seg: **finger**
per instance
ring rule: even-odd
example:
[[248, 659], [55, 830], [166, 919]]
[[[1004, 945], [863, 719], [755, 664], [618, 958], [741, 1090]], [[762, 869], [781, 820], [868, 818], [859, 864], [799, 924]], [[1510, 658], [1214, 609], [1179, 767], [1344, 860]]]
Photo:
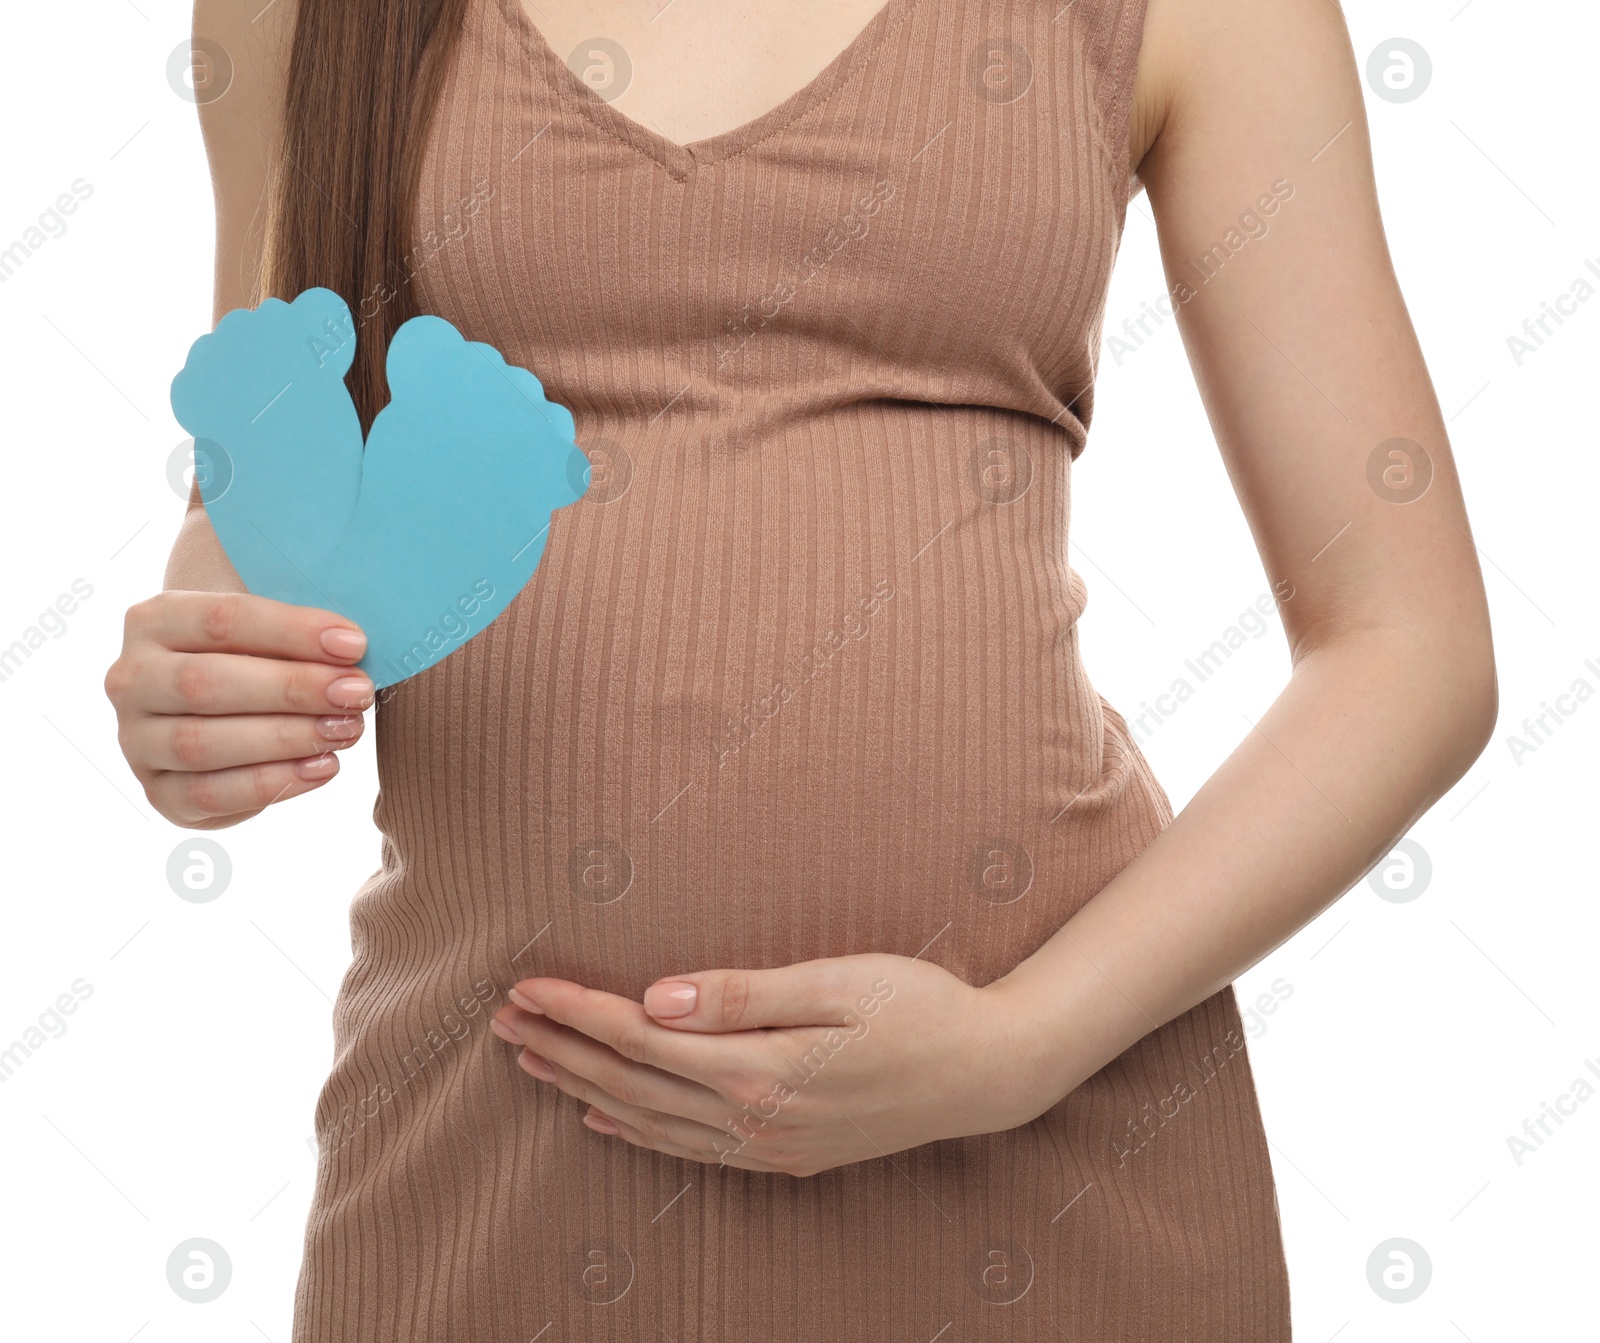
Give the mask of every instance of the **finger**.
[[740, 1062], [729, 1053], [728, 1045], [686, 1032], [670, 1030], [654, 1021], [637, 1002], [565, 980], [538, 977], [518, 983], [509, 991], [514, 1003], [525, 1010], [548, 1017], [610, 1047], [626, 1059], [696, 1081], [716, 1090]]
[[126, 727], [122, 743], [126, 755], [149, 769], [203, 772], [268, 761], [296, 761], [352, 746], [363, 734], [365, 720], [358, 712], [317, 716], [286, 714], [248, 715], [143, 715]]
[[145, 786], [146, 794], [159, 812], [176, 824], [190, 826], [244, 813], [253, 813], [321, 786], [339, 772], [338, 758], [330, 753], [307, 760], [270, 762], [218, 771], [191, 773], [176, 771], [159, 772]]
[[784, 1173], [781, 1168], [746, 1154], [738, 1145], [723, 1138], [712, 1151], [668, 1143], [659, 1143], [635, 1126], [613, 1116], [605, 1116], [616, 1130], [616, 1134], [605, 1134], [603, 1129], [591, 1127], [605, 1136], [617, 1137], [633, 1145], [704, 1164], [716, 1164], [772, 1174]]
[[365, 655], [366, 636], [354, 622], [336, 612], [282, 602], [248, 593], [220, 593], [168, 590], [130, 608], [127, 617], [129, 628], [174, 651], [228, 653], [319, 662], [353, 663]]
[[611, 1094], [591, 1080], [525, 1048], [519, 1051], [517, 1062], [521, 1068], [537, 1079], [551, 1084], [578, 1101], [624, 1120], [652, 1141], [652, 1145], [667, 1144], [712, 1154], [719, 1149], [713, 1145], [720, 1142], [724, 1149], [739, 1145], [739, 1136], [681, 1116], [631, 1104]]
[[159, 649], [147, 654], [149, 665], [138, 669], [139, 700], [132, 706], [145, 712], [161, 714], [202, 714], [287, 713], [321, 715], [339, 711], [364, 710], [374, 702], [373, 682], [363, 673], [350, 667], [225, 653], [176, 653]]
[[738, 1116], [738, 1107], [705, 1085], [661, 1069], [629, 1060], [610, 1047], [574, 1029], [554, 1023], [547, 1018], [507, 1006], [492, 1019], [491, 1026], [501, 1038], [521, 1044], [563, 1077], [576, 1079], [590, 1089], [587, 1093], [572, 1092], [587, 1101], [602, 1093], [636, 1110], [652, 1110], [679, 1117], [715, 1131]]
[[644, 1008], [652, 1020], [679, 1030], [727, 1032], [755, 1029], [842, 1024], [863, 997], [872, 999], [871, 971], [846, 957], [819, 959], [768, 970], [713, 970], [673, 976], [656, 982], [644, 994]]

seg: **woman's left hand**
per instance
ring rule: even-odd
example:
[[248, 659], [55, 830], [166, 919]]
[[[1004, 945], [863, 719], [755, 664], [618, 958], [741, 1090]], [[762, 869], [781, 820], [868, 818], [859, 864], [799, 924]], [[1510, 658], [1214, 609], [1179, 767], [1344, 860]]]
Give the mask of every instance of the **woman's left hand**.
[[996, 986], [976, 989], [931, 962], [894, 955], [870, 954], [810, 961], [772, 970], [715, 970], [662, 979], [646, 991], [644, 1004], [557, 978], [533, 978], [517, 984], [492, 1024], [497, 1035], [523, 1048], [518, 1061], [531, 1075], [588, 1104], [587, 1125], [640, 1146], [688, 1159], [801, 1177], [943, 1139], [1009, 1129], [1035, 1118], [1069, 1089], [1060, 1064], [1051, 1062], [1014, 998]]

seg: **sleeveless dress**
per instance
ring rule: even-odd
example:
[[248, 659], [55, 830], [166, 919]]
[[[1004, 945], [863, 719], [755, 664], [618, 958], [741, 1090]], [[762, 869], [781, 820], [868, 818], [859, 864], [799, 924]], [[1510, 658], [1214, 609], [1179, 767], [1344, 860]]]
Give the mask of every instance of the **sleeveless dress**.
[[[636, 999], [655, 978], [683, 970], [768, 966], [869, 951], [922, 956], [979, 985], [1026, 959], [1160, 832], [1172, 810], [1122, 718], [1089, 684], [1076, 633], [1087, 590], [1067, 561], [1071, 468], [1086, 443], [1106, 291], [1130, 196], [1127, 131], [1144, 0], [890, 0], [811, 84], [747, 125], [682, 148], [627, 118], [553, 52], [517, 0], [470, 0], [428, 145], [417, 209], [419, 304], [531, 370], [572, 414], [593, 468], [585, 497], [554, 516], [537, 574], [487, 631], [388, 694], [375, 712], [382, 864], [352, 902], [353, 959], [335, 1006], [336, 1060], [317, 1104], [319, 1167], [296, 1302], [295, 1343], [852, 1343], [1074, 1340], [1080, 1343], [1272, 1343], [1289, 1338], [1288, 1290], [1272, 1174], [1235, 995], [1230, 987], [1147, 1037], [1032, 1123], [797, 1178], [682, 1161], [586, 1129], [581, 1103], [525, 1075], [487, 1022], [518, 979], [552, 974]], [[474, 471], [472, 443], [440, 445]]]

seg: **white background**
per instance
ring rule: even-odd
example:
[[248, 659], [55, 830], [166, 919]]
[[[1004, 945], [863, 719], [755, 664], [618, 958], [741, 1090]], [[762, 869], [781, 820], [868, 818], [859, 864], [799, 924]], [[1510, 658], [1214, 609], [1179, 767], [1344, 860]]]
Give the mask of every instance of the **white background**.
[[[312, 1177], [312, 1102], [331, 1061], [330, 1003], [348, 959], [347, 900], [378, 862], [370, 739], [329, 787], [218, 836], [233, 861], [232, 884], [211, 904], [180, 901], [165, 877], [169, 856], [192, 836], [155, 816], [121, 759], [100, 681], [119, 648], [124, 608], [155, 590], [183, 509], [165, 474], [181, 435], [165, 403], [169, 381], [211, 314], [212, 201], [194, 109], [167, 85], [167, 59], [188, 34], [189, 7], [171, 0], [10, 7], [0, 101], [10, 133], [0, 194], [0, 248], [81, 177], [94, 193], [0, 288], [6, 470], [0, 646], [19, 636], [77, 578], [93, 587], [65, 629], [0, 686], [6, 825], [0, 1048], [27, 1030], [77, 980], [92, 987], [66, 1025], [0, 1084], [5, 1333], [53, 1340], [286, 1339]], [[1433, 869], [1425, 888], [1393, 903], [1364, 882], [1239, 983], [1243, 1004], [1280, 979], [1292, 988], [1251, 1044], [1279, 1188], [1300, 1341], [1596, 1338], [1594, 1192], [1600, 1182], [1600, 1094], [1582, 1104], [1519, 1166], [1506, 1142], [1600, 1058], [1592, 839], [1597, 696], [1519, 764], [1510, 735], [1580, 677], [1600, 689], [1600, 628], [1593, 599], [1596, 492], [1594, 388], [1600, 301], [1588, 302], [1519, 367], [1506, 339], [1600, 259], [1593, 139], [1600, 24], [1592, 7], [1354, 1], [1346, 10], [1360, 59], [1395, 35], [1419, 41], [1433, 58], [1432, 85], [1408, 104], [1367, 97], [1390, 245], [1448, 420], [1493, 609], [1502, 697], [1496, 738], [1469, 775], [1411, 831]], [[1131, 719], [1268, 588], [1170, 323], [1131, 354], [1104, 357], [1091, 445], [1076, 467], [1072, 559], [1092, 594], [1082, 636], [1093, 681]], [[1282, 687], [1289, 661], [1275, 622], [1144, 741], [1159, 776], [1180, 808]], [[1165, 290], [1146, 201], [1133, 205], [1107, 311], [1107, 335]], [[191, 1236], [216, 1240], [232, 1259], [232, 1284], [214, 1304], [184, 1302], [167, 1286], [167, 1255]], [[1434, 1276], [1416, 1301], [1392, 1304], [1368, 1286], [1368, 1255], [1394, 1236], [1423, 1246]]]

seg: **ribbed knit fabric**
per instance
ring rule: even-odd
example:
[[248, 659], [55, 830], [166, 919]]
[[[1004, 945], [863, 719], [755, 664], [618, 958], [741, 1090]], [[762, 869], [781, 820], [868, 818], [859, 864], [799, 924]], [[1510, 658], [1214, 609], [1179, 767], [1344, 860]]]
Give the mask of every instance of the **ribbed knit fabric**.
[[[526, 1075], [486, 1023], [517, 979], [554, 974], [637, 999], [658, 976], [713, 967], [769, 967], [865, 951], [920, 955], [979, 985], [1031, 954], [1162, 830], [1172, 810], [1122, 720], [1086, 679], [1076, 633], [1087, 592], [1067, 560], [1071, 465], [1085, 445], [1106, 289], [1128, 202], [1127, 130], [1143, 0], [891, 0], [812, 84], [742, 128], [681, 148], [625, 117], [566, 67], [515, 0], [472, 0], [428, 148], [417, 223], [440, 241], [417, 259], [420, 305], [534, 371], [572, 413], [595, 470], [586, 498], [555, 516], [536, 576], [487, 631], [389, 696], [376, 711], [382, 865], [353, 901], [353, 962], [337, 999], [337, 1057], [316, 1111], [322, 1151], [296, 1310], [295, 1343], [801, 1343], [1029, 1343], [1272, 1343], [1289, 1338], [1288, 1295], [1272, 1175], [1232, 989], [1156, 1031], [1033, 1123], [796, 1179], [681, 1161], [587, 1130], [581, 1104]], [[472, 442], [439, 446], [476, 472]]]

